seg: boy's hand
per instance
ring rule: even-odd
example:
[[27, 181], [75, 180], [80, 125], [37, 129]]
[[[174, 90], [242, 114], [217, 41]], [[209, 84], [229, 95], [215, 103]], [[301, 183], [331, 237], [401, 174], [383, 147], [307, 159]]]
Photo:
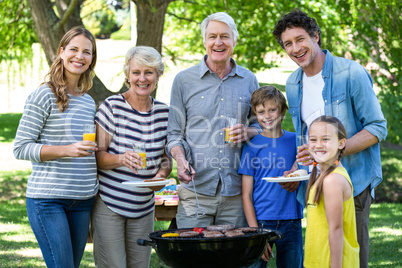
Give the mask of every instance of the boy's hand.
[[282, 187], [284, 189], [290, 192], [291, 192], [295, 191], [298, 187], [299, 183], [299, 181], [294, 181], [296, 182], [283, 182], [279, 183]]

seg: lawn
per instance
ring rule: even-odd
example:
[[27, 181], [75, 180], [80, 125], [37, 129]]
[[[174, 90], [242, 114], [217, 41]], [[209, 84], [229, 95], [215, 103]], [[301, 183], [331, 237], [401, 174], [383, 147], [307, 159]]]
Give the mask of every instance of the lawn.
[[[34, 236], [30, 228], [26, 214], [25, 201], [25, 189], [30, 170], [22, 171], [0, 172], [0, 267], [45, 267], [42, 257]], [[402, 234], [402, 204], [380, 203], [372, 205], [370, 217], [370, 257], [369, 261], [370, 267], [402, 267], [402, 241], [400, 238]], [[92, 251], [92, 244], [88, 243], [81, 267], [94, 267]], [[151, 268], [166, 267], [161, 262], [153, 250], [151, 261]], [[159, 226], [163, 229], [167, 229], [169, 222], [156, 222], [155, 230], [159, 230]], [[276, 267], [273, 263], [268, 267]]]
[[[370, 216], [370, 252], [369, 267], [402, 267], [402, 243], [400, 238], [402, 234], [401, 222], [402, 218], [402, 151], [400, 147], [385, 143], [381, 145], [381, 152], [384, 181], [376, 188], [376, 203], [372, 205]], [[0, 172], [0, 267], [46, 267], [43, 260], [35, 238], [30, 228], [26, 214], [25, 201], [25, 189], [30, 170]], [[9, 114], [0, 114], [0, 142], [13, 142], [15, 134], [21, 114], [7, 113]], [[94, 267], [92, 249], [92, 244], [88, 244], [80, 267]], [[153, 250], [150, 268], [167, 267], [159, 259]], [[282, 128], [294, 132], [290, 116], [286, 115]], [[155, 229], [167, 229], [169, 222], [156, 222]], [[176, 177], [176, 169], [170, 177]], [[274, 263], [270, 263], [268, 267], [275, 267]]]

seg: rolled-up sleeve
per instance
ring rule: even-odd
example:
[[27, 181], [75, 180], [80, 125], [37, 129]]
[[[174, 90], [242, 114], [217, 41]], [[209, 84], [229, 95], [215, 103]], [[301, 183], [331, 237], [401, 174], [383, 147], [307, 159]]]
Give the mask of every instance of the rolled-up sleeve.
[[354, 104], [356, 115], [361, 123], [364, 129], [368, 131], [373, 135], [377, 137], [379, 141], [384, 141], [387, 135], [387, 122], [382, 112], [380, 104], [377, 98], [373, 89], [373, 85], [372, 80], [370, 76], [367, 71], [363, 68], [351, 68], [351, 93]]
[[168, 124], [167, 133], [167, 139], [166, 152], [169, 157], [172, 157], [171, 153], [171, 149], [176, 146], [181, 146], [184, 150], [186, 155], [186, 159], [191, 163], [191, 151], [190, 147], [185, 139], [185, 130], [187, 122], [187, 116], [184, 102], [183, 97], [183, 87], [181, 75], [180, 74], [175, 77], [172, 88], [170, 105], [169, 112]]

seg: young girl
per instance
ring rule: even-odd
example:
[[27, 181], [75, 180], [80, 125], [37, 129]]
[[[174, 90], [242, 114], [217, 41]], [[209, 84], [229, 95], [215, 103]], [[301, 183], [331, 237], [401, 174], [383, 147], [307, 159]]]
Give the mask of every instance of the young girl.
[[14, 154], [17, 159], [32, 160], [32, 172], [28, 180], [26, 195], [26, 203], [28, 218], [41, 250], [47, 267], [79, 267], [86, 243], [88, 233], [90, 216], [95, 196], [98, 189], [96, 163], [94, 152], [97, 148], [93, 141], [83, 141], [83, 124], [94, 124], [95, 108], [94, 100], [86, 93], [92, 86], [92, 81], [96, 59], [96, 48], [95, 39], [89, 31], [80, 27], [69, 30], [63, 37], [58, 47], [57, 56], [50, 69], [45, 82], [28, 97], [16, 135], [14, 147]]
[[[312, 267], [359, 267], [359, 246], [357, 240], [355, 212], [353, 193], [353, 187], [347, 172], [340, 162], [339, 162], [345, 149], [346, 141], [346, 132], [344, 127], [340, 121], [336, 118], [331, 116], [321, 116], [312, 122], [309, 131], [309, 151], [314, 160], [314, 167], [309, 180], [306, 199], [307, 207], [307, 223], [304, 266], [307, 268]], [[317, 163], [319, 166], [319, 170], [320, 174], [317, 175], [318, 171]]]

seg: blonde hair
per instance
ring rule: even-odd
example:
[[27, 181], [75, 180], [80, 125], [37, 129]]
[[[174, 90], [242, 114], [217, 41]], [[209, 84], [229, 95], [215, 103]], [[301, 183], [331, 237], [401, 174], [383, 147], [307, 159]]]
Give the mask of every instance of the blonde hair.
[[92, 61], [88, 68], [80, 77], [78, 83], [79, 94], [87, 93], [93, 85], [93, 79], [95, 75], [94, 69], [96, 64], [97, 57], [96, 50], [96, 42], [94, 37], [91, 32], [81, 27], [74, 27], [65, 34], [61, 40], [58, 47], [57, 56], [50, 69], [48, 73], [45, 77], [45, 81], [41, 84], [46, 84], [50, 87], [56, 98], [56, 103], [61, 113], [63, 112], [68, 108], [69, 98], [67, 94], [68, 92], [67, 84], [63, 60], [60, 55], [60, 48], [66, 49], [66, 47], [75, 36], [83, 35], [92, 42]]
[[[323, 184], [325, 177], [332, 173], [335, 168], [338, 165], [334, 164], [328, 168], [324, 173], [317, 176], [318, 170], [317, 166], [314, 167], [310, 175], [310, 180], [309, 178], [306, 194], [306, 205], [309, 198], [309, 193], [312, 186], [317, 182], [315, 193], [313, 200], [314, 203], [319, 204], [320, 197], [323, 191]], [[346, 139], [347, 137], [346, 131], [343, 125], [340, 120], [332, 116], [328, 116], [324, 115], [317, 118], [310, 124], [310, 130], [314, 124], [318, 122], [323, 122], [334, 126], [337, 131], [338, 140]], [[338, 150], [338, 156], [337, 160], [340, 161], [343, 155], [346, 146]], [[318, 181], [319, 177], [321, 179]]]
[[159, 52], [155, 49], [151, 47], [147, 46], [136, 46], [138, 47], [133, 47], [128, 50], [126, 54], [125, 61], [123, 69], [125, 76], [125, 84], [129, 89], [130, 85], [129, 81], [130, 63], [133, 60], [135, 60], [137, 64], [144, 67], [151, 68], [155, 69], [158, 79], [164, 72], [164, 63], [162, 62], [162, 58]]

